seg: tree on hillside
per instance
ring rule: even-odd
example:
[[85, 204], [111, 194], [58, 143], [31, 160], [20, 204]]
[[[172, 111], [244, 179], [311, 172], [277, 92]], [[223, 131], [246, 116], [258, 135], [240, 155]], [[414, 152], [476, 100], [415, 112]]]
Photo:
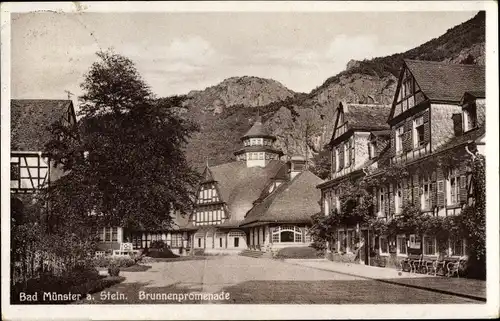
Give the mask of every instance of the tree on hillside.
[[182, 102], [182, 97], [174, 97], [157, 99], [140, 75], [130, 59], [109, 51], [97, 53], [98, 60], [92, 64], [81, 86], [84, 92], [80, 99], [79, 123], [69, 131], [57, 125], [52, 129], [60, 139], [51, 141], [47, 147], [57, 163], [61, 164], [69, 173], [50, 187], [51, 211], [53, 221], [69, 212], [78, 213], [100, 223], [134, 228], [169, 228], [172, 222], [170, 214], [174, 209], [185, 213], [190, 209], [194, 188], [199, 176], [187, 163], [184, 151], [186, 141], [197, 128], [193, 123], [179, 116], [178, 108]]

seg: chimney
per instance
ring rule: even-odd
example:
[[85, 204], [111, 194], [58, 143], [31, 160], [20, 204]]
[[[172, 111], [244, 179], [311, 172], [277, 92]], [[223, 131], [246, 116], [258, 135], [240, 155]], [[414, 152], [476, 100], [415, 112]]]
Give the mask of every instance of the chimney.
[[456, 136], [461, 136], [463, 133], [462, 114], [460, 113], [455, 113], [452, 115], [454, 134]]
[[290, 180], [291, 180], [297, 175], [303, 171], [305, 170], [305, 166], [306, 162], [304, 157], [302, 156], [292, 156], [290, 160], [288, 162], [288, 171]]

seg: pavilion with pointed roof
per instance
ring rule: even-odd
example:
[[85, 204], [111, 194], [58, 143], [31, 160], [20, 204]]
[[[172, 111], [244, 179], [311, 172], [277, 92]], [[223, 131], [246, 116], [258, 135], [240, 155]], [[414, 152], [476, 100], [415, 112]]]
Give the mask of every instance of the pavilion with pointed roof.
[[195, 252], [199, 251], [221, 253], [238, 253], [249, 248], [264, 252], [290, 246], [308, 246], [311, 241], [306, 229], [311, 223], [310, 217], [319, 211], [319, 191], [314, 187], [323, 181], [305, 169], [303, 157], [292, 157], [287, 163], [282, 160], [283, 152], [275, 147], [276, 137], [263, 125], [262, 117], [258, 115], [252, 127], [241, 137], [242, 147], [234, 153], [236, 161], [214, 166], [206, 165], [197, 192], [194, 209], [185, 226], [180, 228], [187, 240], [187, 246]]

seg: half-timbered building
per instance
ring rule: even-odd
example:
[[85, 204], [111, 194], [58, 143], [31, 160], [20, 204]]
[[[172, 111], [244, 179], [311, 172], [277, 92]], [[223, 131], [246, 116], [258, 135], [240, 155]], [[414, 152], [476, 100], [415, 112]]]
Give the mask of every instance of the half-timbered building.
[[[331, 153], [331, 168], [329, 180], [317, 186], [321, 191], [321, 198], [322, 210], [325, 215], [330, 215], [332, 211], [341, 212], [340, 197], [343, 182], [355, 183], [365, 176], [365, 171], [368, 167], [377, 165], [375, 160], [383, 150], [387, 148], [387, 138], [390, 134], [387, 120], [390, 110], [390, 105], [374, 104], [354, 104], [340, 103], [336, 111], [335, 125], [332, 138], [327, 147]], [[330, 250], [336, 253], [341, 253], [352, 259], [356, 257], [358, 246], [359, 235], [366, 230], [363, 226], [353, 225], [355, 226], [346, 226], [336, 229], [334, 240], [329, 246]], [[364, 261], [364, 254], [360, 258]]]
[[[409, 175], [401, 179], [389, 181], [378, 186], [372, 191], [374, 202], [374, 215], [385, 221], [394, 219], [400, 214], [405, 205], [412, 204], [428, 215], [437, 216], [459, 215], [465, 204], [472, 200], [470, 169], [465, 165], [473, 153], [484, 154], [485, 138], [485, 70], [483, 66], [454, 64], [411, 60], [405, 60], [402, 65], [394, 98], [387, 120], [386, 129], [371, 132], [368, 145], [369, 151], [375, 151], [373, 161], [366, 167], [371, 177], [381, 176], [397, 166], [405, 168]], [[442, 256], [459, 257], [466, 253], [465, 239], [459, 238], [448, 239], [445, 244], [438, 244], [435, 236], [412, 234], [392, 236], [365, 236], [365, 243], [372, 253], [376, 253], [382, 257], [384, 265], [393, 266], [410, 252], [432, 257]], [[323, 211], [328, 212], [329, 203], [328, 186], [332, 183], [328, 182], [319, 186], [323, 192]], [[333, 161], [332, 178], [337, 177], [339, 168]], [[335, 246], [331, 249], [335, 252], [346, 252], [344, 247]], [[333, 143], [337, 137], [333, 136]]]
[[322, 180], [305, 169], [305, 160], [301, 157], [292, 157], [287, 163], [282, 160], [283, 152], [273, 147], [277, 137], [270, 134], [262, 122], [261, 117], [257, 117], [256, 121], [247, 133], [241, 138], [242, 148], [235, 152], [236, 161], [215, 166], [206, 166], [198, 190], [195, 208], [186, 226], [181, 229], [189, 232], [190, 244], [194, 251], [236, 253], [248, 248], [263, 251], [267, 251], [288, 246], [306, 246], [311, 243], [305, 227], [310, 224], [310, 217], [319, 211], [319, 194], [315, 187]]

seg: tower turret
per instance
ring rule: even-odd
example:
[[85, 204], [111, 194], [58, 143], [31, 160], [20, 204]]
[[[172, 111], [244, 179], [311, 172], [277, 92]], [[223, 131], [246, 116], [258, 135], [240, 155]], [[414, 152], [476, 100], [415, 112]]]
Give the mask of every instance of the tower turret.
[[259, 114], [256, 120], [252, 127], [241, 137], [241, 141], [244, 147], [234, 153], [238, 161], [246, 161], [248, 167], [252, 167], [259, 166], [264, 167], [268, 164], [270, 160], [279, 160], [283, 153], [282, 151], [274, 148], [273, 146], [277, 138], [269, 132], [262, 122], [262, 118]]

